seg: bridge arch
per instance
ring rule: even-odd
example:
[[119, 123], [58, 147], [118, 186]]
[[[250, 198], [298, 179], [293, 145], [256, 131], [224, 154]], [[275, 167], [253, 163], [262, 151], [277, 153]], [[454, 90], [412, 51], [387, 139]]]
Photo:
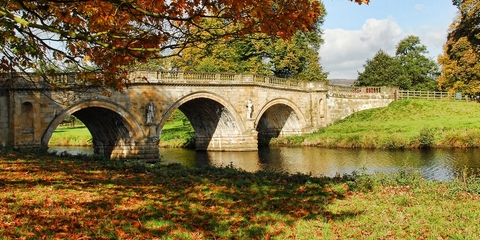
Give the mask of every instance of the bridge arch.
[[237, 150], [247, 150], [241, 146], [242, 137], [246, 131], [245, 124], [242, 120], [232, 104], [221, 96], [215, 93], [205, 91], [191, 93], [175, 101], [162, 116], [157, 131], [157, 136], [160, 136], [162, 128], [175, 109], [182, 111], [190, 121], [195, 132], [195, 144], [197, 150], [216, 150], [220, 151]]
[[54, 117], [50, 124], [44, 132], [41, 142], [43, 146], [48, 146], [48, 143], [54, 131], [67, 116], [73, 115], [83, 122], [92, 135], [94, 151], [96, 154], [100, 154], [110, 158], [127, 158], [133, 154], [139, 153], [135, 149], [137, 145], [142, 145], [141, 141], [143, 140], [145, 133], [136, 120], [135, 116], [118, 104], [104, 100], [101, 101], [95, 100], [93, 101], [82, 101], [70, 106]]
[[307, 126], [304, 115], [298, 106], [293, 102], [287, 99], [277, 98], [267, 103], [258, 114], [255, 121], [256, 130], [258, 133], [258, 141], [260, 145], [268, 145], [269, 141], [273, 138], [298, 134], [303, 133], [303, 129]]

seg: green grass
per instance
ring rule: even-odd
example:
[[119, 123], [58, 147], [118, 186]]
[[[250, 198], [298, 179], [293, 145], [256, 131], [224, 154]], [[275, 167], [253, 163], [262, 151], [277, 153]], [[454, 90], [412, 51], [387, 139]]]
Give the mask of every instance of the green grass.
[[74, 127], [66, 126], [60, 126], [55, 130], [50, 139], [49, 144], [51, 146], [88, 146], [92, 144], [91, 142], [92, 136], [88, 129], [83, 125], [78, 125]]
[[181, 121], [171, 121], [166, 123], [162, 130], [160, 142], [160, 147], [193, 147], [194, 145], [195, 134], [192, 125], [188, 121], [184, 121], [180, 120]]
[[427, 181], [420, 178], [418, 173], [402, 171], [393, 175], [356, 173], [335, 178], [315, 177], [299, 174], [289, 174], [264, 171], [252, 173], [230, 167], [217, 167], [189, 168], [179, 165], [146, 164], [134, 161], [116, 161], [84, 156], [58, 156], [34, 152], [19, 152], [0, 148], [0, 235], [0, 239], [240, 239], [476, 239], [480, 234], [480, 178], [463, 178], [450, 182]]
[[480, 104], [473, 102], [432, 101], [420, 100], [402, 100], [391, 103], [388, 107], [367, 110], [356, 113], [342, 120], [315, 133], [303, 136], [295, 141], [291, 138], [277, 139], [273, 144], [280, 144], [290, 141], [295, 144], [302, 145], [328, 147], [369, 148], [413, 148], [436, 147], [480, 147]]

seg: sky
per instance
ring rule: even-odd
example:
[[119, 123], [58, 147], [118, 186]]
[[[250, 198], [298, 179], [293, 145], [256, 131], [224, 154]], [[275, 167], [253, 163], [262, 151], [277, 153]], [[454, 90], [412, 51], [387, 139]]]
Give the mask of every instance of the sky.
[[442, 53], [442, 47], [446, 41], [447, 30], [455, 18], [457, 11], [451, 0], [371, 0], [369, 5], [361, 5], [345, 0], [323, 0], [327, 13], [322, 29], [324, 30], [323, 38], [325, 42], [320, 49], [321, 64], [329, 74], [328, 79], [356, 79], [359, 72], [363, 72], [366, 61], [373, 58], [377, 52], [381, 49], [394, 57], [397, 44], [403, 39], [410, 35], [418, 36], [422, 45], [427, 46], [428, 56], [436, 61], [438, 55]]

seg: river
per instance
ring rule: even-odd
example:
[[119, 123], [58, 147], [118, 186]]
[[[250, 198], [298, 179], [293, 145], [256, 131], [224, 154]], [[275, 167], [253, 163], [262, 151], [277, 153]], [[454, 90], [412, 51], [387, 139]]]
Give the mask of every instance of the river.
[[[477, 174], [480, 170], [480, 149], [425, 149], [403, 150], [341, 149], [334, 149], [307, 147], [265, 147], [256, 152], [209, 152], [178, 148], [160, 148], [160, 155], [164, 163], [178, 163], [188, 166], [201, 166], [205, 165], [226, 166], [230, 165], [248, 171], [270, 170], [286, 172], [311, 174], [315, 176], [334, 176], [338, 174], [350, 174], [354, 171], [370, 173], [379, 172], [389, 173], [401, 170], [410, 171], [419, 171], [424, 178], [431, 180], [451, 181], [462, 173], [467, 168], [469, 174]], [[71, 154], [93, 154], [93, 149], [89, 147], [59, 147], [53, 146], [48, 150], [60, 152], [65, 151]]]

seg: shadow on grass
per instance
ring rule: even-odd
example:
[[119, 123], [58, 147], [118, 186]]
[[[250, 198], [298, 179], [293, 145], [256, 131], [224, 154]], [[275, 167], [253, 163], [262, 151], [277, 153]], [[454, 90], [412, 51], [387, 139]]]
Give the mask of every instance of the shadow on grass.
[[22, 153], [2, 150], [0, 160], [1, 181], [0, 210], [3, 216], [0, 220], [0, 237], [14, 237], [43, 236], [47, 238], [64, 237], [111, 238], [151, 238], [156, 237], [189, 238], [263, 238], [281, 234], [285, 228], [292, 227], [296, 221], [303, 219], [324, 219], [353, 217], [359, 213], [347, 212], [338, 217], [324, 210], [331, 201], [342, 196], [331, 189], [332, 185], [349, 179], [316, 178], [306, 175], [269, 172], [265, 171], [252, 173], [230, 167], [218, 168], [214, 167], [188, 168], [178, 165], [147, 165], [136, 161], [94, 160], [84, 157], [55, 156], [43, 154]]

